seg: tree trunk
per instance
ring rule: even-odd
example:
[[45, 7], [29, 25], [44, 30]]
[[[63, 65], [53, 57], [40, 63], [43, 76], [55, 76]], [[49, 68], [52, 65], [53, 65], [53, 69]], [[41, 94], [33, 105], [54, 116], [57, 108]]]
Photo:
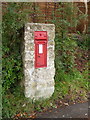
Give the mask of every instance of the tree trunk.
[[[84, 0], [85, 8], [85, 15], [89, 14], [88, 13], [88, 9], [87, 0]], [[83, 33], [85, 34], [86, 33], [87, 25], [87, 21], [88, 23], [87, 18], [86, 16], [85, 21]]]

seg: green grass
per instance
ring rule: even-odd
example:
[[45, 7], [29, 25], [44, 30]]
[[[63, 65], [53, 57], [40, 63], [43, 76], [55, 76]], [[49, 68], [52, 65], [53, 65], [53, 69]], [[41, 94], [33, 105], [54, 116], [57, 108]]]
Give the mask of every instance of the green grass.
[[[3, 118], [8, 118], [12, 117], [12, 119], [15, 115], [20, 113], [20, 116], [22, 113], [22, 117], [28, 117], [34, 112], [41, 112], [41, 111], [57, 107], [57, 101], [63, 101], [67, 100], [69, 102], [77, 102], [86, 101], [87, 99], [87, 94], [89, 90], [89, 86], [88, 88], [89, 82], [88, 72], [88, 67], [90, 63], [90, 61], [86, 64], [84, 68], [85, 68], [82, 72], [78, 71], [74, 66], [74, 54], [69, 54], [71, 55], [66, 54], [67, 50], [67, 47], [70, 43], [71, 44], [71, 46], [73, 41], [69, 39], [67, 39], [67, 41], [65, 41], [65, 47], [63, 43], [61, 45], [58, 46], [60, 47], [55, 49], [57, 49], [55, 52], [56, 56], [55, 61], [55, 66], [56, 70], [55, 75], [55, 90], [51, 98], [43, 100], [41, 99], [36, 101], [30, 100], [32, 99], [25, 98], [24, 93], [24, 88], [22, 88], [18, 85], [17, 87], [10, 88], [10, 90], [5, 94], [3, 94]], [[60, 48], [61, 46], [62, 45], [63, 49], [64, 47], [63, 51], [64, 57], [63, 55], [59, 55], [57, 51], [59, 49], [63, 50]], [[71, 53], [74, 51], [71, 51], [76, 49], [73, 49], [75, 45], [73, 46], [72, 46], [72, 50], [69, 52]], [[70, 60], [68, 61], [69, 60], [65, 58], [70, 58]], [[77, 60], [79, 57], [80, 56], [77, 56]], [[28, 113], [26, 114], [24, 116], [24, 113]], [[69, 44], [68, 43], [67, 45], [68, 41], [69, 40]], [[73, 60], [71, 59], [73, 56]], [[83, 53], [81, 54], [80, 52], [81, 56]], [[10, 91], [11, 89], [11, 93]], [[69, 51], [69, 48], [68, 49]]]
[[87, 96], [88, 86], [88, 71], [86, 70], [81, 74], [79, 71], [75, 70], [74, 73], [71, 74], [69, 73], [66, 74], [65, 72], [61, 70], [62, 71], [57, 71], [55, 78], [55, 91], [51, 98], [50, 99], [35, 101], [28, 99], [24, 97], [24, 89], [19, 86], [14, 90], [13, 91], [12, 93], [8, 93], [7, 95], [3, 95], [3, 116], [4, 118], [8, 118], [12, 117], [17, 114], [20, 113], [20, 114], [27, 113], [27, 117], [28, 115], [29, 117], [30, 113], [38, 111], [38, 112], [42, 112], [40, 111], [45, 110], [51, 108], [55, 108], [56, 106], [56, 101], [59, 100], [59, 101], [65, 99], [65, 98], [67, 95], [69, 100], [74, 101], [78, 99], [79, 98], [83, 100], [86, 100]]
[[[61, 96], [64, 96], [68, 94], [72, 94], [72, 96], [76, 96], [75, 95], [77, 96], [77, 92], [78, 94], [80, 90], [81, 91], [85, 90], [86, 93], [88, 90], [88, 71], [83, 72], [83, 74], [76, 70], [73, 71], [75, 72], [71, 74], [71, 73], [66, 74], [65, 72], [61, 70], [62, 71], [56, 74], [56, 90], [59, 91]], [[85, 96], [83, 93], [83, 98]], [[60, 75], [57, 75], [58, 74]]]

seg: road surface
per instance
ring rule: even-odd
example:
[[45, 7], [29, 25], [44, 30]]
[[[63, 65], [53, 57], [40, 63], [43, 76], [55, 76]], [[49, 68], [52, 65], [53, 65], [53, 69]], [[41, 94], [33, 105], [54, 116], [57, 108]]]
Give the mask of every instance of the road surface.
[[89, 114], [90, 105], [89, 102], [84, 102], [86, 103], [79, 103], [68, 106], [60, 107], [61, 108], [57, 108], [51, 109], [53, 110], [49, 112], [49, 111], [41, 113], [40, 112], [37, 116], [37, 118], [89, 118], [90, 117]]

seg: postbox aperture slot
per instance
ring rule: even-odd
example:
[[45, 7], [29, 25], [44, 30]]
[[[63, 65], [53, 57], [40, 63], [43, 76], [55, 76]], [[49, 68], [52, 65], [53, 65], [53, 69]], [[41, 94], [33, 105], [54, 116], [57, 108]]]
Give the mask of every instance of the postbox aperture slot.
[[43, 44], [39, 44], [39, 54], [42, 54], [43, 52]]

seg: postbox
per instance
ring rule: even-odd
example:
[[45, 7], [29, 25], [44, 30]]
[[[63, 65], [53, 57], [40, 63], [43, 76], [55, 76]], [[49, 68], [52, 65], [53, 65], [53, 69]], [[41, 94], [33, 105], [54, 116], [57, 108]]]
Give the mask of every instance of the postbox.
[[48, 41], [47, 36], [47, 31], [36, 31], [34, 32], [34, 36], [35, 50], [35, 68], [38, 68], [47, 67], [47, 39]]

